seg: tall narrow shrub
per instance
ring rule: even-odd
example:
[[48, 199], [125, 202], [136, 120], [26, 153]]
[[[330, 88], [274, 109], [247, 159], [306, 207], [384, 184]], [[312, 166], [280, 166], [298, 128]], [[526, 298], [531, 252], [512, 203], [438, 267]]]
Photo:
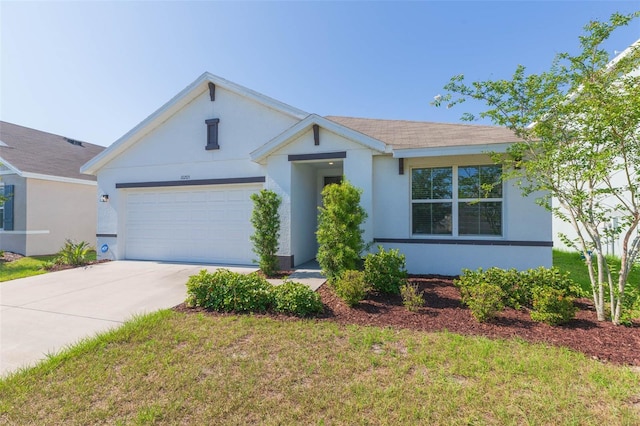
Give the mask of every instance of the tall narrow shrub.
[[316, 233], [319, 246], [317, 257], [318, 263], [331, 283], [345, 271], [358, 269], [361, 253], [364, 249], [365, 245], [362, 237], [363, 231], [360, 227], [368, 215], [360, 205], [361, 189], [356, 188], [345, 179], [342, 183], [327, 185], [322, 192], [323, 205], [319, 207], [318, 228]]
[[255, 254], [259, 256], [259, 266], [263, 273], [268, 276], [272, 276], [279, 268], [279, 262], [276, 254], [278, 250], [278, 241], [280, 234], [280, 218], [278, 210], [281, 203], [281, 197], [271, 190], [262, 189], [260, 192], [250, 195], [254, 205], [251, 218], [251, 222], [254, 228], [254, 233], [250, 238], [253, 243], [253, 250]]

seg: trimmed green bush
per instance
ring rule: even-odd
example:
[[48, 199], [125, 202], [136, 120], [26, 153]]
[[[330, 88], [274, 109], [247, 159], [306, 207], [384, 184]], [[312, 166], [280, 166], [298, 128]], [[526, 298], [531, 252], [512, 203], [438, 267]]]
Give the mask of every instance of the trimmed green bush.
[[572, 320], [575, 316], [577, 309], [573, 303], [573, 297], [565, 295], [563, 290], [552, 288], [539, 288], [534, 291], [533, 302], [533, 309], [530, 314], [532, 320], [546, 323], [550, 325], [558, 325], [566, 323]]
[[190, 277], [187, 283], [187, 306], [196, 306], [222, 312], [265, 312], [272, 304], [272, 292], [270, 283], [255, 273], [246, 275], [232, 272], [226, 269], [219, 269], [212, 273], [202, 269], [199, 274]]
[[259, 256], [259, 267], [266, 276], [273, 276], [279, 269], [279, 263], [277, 255], [278, 247], [278, 240], [280, 233], [280, 217], [278, 211], [282, 199], [274, 192], [269, 190], [264, 189], [259, 192], [251, 195], [254, 206], [250, 220], [254, 228], [254, 233], [250, 238], [253, 243], [253, 252]]
[[362, 235], [363, 231], [360, 227], [368, 215], [360, 205], [361, 190], [351, 185], [346, 179], [341, 184], [330, 184], [323, 188], [322, 195], [323, 206], [319, 207], [318, 228], [316, 233], [319, 246], [317, 254], [317, 260], [324, 274], [331, 283], [342, 275], [344, 271], [357, 269], [361, 260], [361, 253], [365, 247]]
[[282, 313], [291, 314], [303, 317], [319, 313], [323, 311], [323, 305], [319, 294], [312, 290], [307, 286], [300, 283], [287, 281], [280, 285], [273, 287], [273, 293], [274, 311]]
[[364, 272], [353, 270], [345, 270], [342, 275], [333, 282], [333, 287], [337, 295], [347, 303], [351, 308], [364, 299], [369, 289], [364, 277]]
[[415, 312], [419, 310], [419, 308], [423, 307], [425, 303], [422, 292], [418, 292], [418, 285], [415, 283], [406, 283], [400, 287], [400, 293], [403, 301], [403, 305], [411, 312]]
[[584, 290], [570, 278], [570, 273], [561, 271], [554, 267], [549, 269], [542, 267], [535, 269], [531, 269], [522, 273], [522, 277], [523, 285], [531, 289], [531, 301], [533, 301], [533, 293], [538, 289], [550, 288], [558, 290], [569, 296], [578, 297], [583, 297], [587, 296]]
[[553, 288], [561, 291], [567, 295], [577, 297], [584, 296], [583, 291], [578, 284], [571, 280], [568, 273], [564, 273], [555, 268], [550, 269], [542, 267], [521, 272], [514, 269], [506, 270], [494, 267], [484, 270], [480, 267], [477, 271], [463, 270], [463, 274], [453, 283], [463, 291], [463, 289], [479, 285], [486, 282], [501, 288], [504, 295], [503, 303], [507, 307], [518, 309], [533, 307], [533, 293], [540, 289]]
[[382, 293], [399, 294], [401, 286], [406, 283], [407, 273], [405, 265], [405, 256], [400, 254], [398, 249], [391, 249], [386, 252], [382, 246], [378, 246], [378, 253], [370, 253], [366, 256], [364, 264], [365, 280], [377, 291]]
[[503, 300], [505, 295], [503, 291], [499, 286], [485, 282], [477, 285], [466, 288], [461, 301], [468, 306], [473, 316], [480, 322], [485, 322], [494, 318], [496, 314], [504, 309], [504, 305]]

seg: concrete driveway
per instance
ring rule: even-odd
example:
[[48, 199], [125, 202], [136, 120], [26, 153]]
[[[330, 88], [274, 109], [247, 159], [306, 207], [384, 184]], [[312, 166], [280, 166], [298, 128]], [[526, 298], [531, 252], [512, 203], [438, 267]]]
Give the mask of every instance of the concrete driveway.
[[62, 271], [0, 283], [0, 376], [37, 362], [79, 340], [118, 326], [134, 315], [172, 307], [183, 302], [186, 296], [185, 284], [189, 276], [197, 273], [202, 269], [214, 270], [223, 267], [240, 272], [250, 273], [257, 268], [131, 261], [115, 261], [75, 269]]

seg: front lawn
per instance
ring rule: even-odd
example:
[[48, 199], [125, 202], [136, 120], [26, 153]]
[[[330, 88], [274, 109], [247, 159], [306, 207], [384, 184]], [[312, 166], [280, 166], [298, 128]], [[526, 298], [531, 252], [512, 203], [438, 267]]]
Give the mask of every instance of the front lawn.
[[533, 345], [518, 339], [501, 340], [386, 328], [340, 325], [329, 321], [307, 320], [276, 320], [264, 317], [184, 313], [166, 310], [135, 319], [119, 329], [90, 340], [51, 358], [33, 369], [17, 373], [0, 382], [0, 423], [23, 424], [412, 424], [639, 424], [639, 375], [628, 368], [597, 362], [579, 353], [540, 344]]
[[[54, 261], [57, 255], [53, 255], [22, 257], [16, 260], [10, 262], [0, 261], [0, 282], [33, 276], [43, 274], [49, 272], [43, 268], [46, 263]], [[96, 252], [93, 250], [88, 253], [87, 260], [91, 262], [96, 261]]]
[[0, 261], [0, 282], [42, 274], [47, 272], [42, 266], [47, 262], [52, 261], [55, 257], [55, 255], [50, 255], [44, 256], [23, 257], [17, 260], [9, 262]]

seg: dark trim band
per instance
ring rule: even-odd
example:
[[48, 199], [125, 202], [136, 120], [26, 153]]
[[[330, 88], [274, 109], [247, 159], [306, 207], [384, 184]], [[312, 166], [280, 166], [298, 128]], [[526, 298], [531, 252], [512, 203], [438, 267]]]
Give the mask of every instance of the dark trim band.
[[117, 236], [117, 234], [96, 234], [97, 239], [98, 238], [103, 237], [112, 237], [116, 238]]
[[407, 238], [374, 238], [374, 242], [385, 243], [418, 244], [449, 245], [467, 245], [490, 246], [510, 246], [533, 247], [553, 247], [553, 242], [549, 241], [520, 241], [498, 240], [481, 240], [475, 239], [471, 240], [461, 239], [429, 239], [415, 238], [411, 239]]
[[116, 183], [115, 187], [118, 189], [133, 188], [171, 187], [180, 186], [190, 186], [213, 185], [238, 184], [255, 183], [264, 183], [266, 180], [265, 176], [257, 176], [255, 177], [227, 178], [210, 179], [190, 180], [144, 182]]
[[347, 154], [346, 151], [341, 151], [337, 152], [316, 153], [310, 154], [294, 154], [288, 155], [288, 161], [318, 160], [331, 159], [339, 159], [346, 158]]

